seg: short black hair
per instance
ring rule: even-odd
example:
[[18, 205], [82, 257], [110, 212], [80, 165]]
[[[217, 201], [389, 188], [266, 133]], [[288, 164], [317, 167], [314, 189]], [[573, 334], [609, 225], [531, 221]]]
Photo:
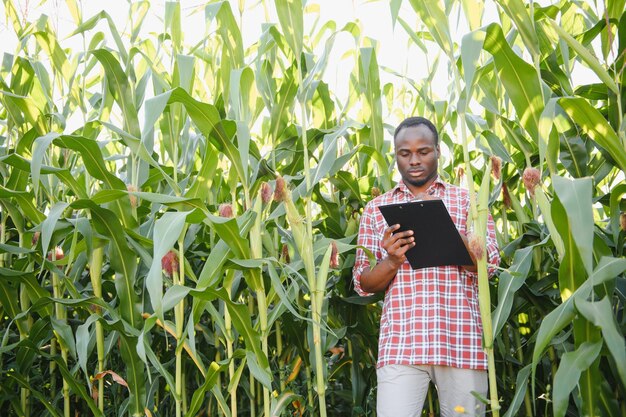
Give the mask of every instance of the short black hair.
[[399, 124], [395, 130], [394, 135], [394, 141], [399, 133], [402, 129], [411, 127], [415, 126], [424, 125], [433, 133], [435, 141], [435, 145], [438, 145], [439, 138], [438, 136], [438, 132], [434, 124], [429, 120], [423, 117], [409, 117], [404, 120]]

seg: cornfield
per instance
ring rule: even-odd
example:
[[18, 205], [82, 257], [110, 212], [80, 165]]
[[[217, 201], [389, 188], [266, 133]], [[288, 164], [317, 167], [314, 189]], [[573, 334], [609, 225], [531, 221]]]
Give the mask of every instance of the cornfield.
[[[353, 292], [352, 271], [360, 211], [369, 200], [395, 184], [391, 132], [404, 117], [419, 115], [432, 119], [441, 131], [440, 177], [477, 192], [472, 207], [477, 217], [489, 210], [495, 219], [502, 258], [496, 278], [481, 283], [481, 297], [487, 321], [484, 344], [491, 352], [489, 413], [506, 416], [626, 416], [625, 274], [626, 202], [626, 2], [486, 0], [385, 1], [395, 29], [409, 36], [405, 50], [424, 66], [428, 75], [418, 80], [378, 64], [379, 46], [355, 20], [340, 28], [334, 20], [321, 21], [318, 2], [297, 0], [214, 1], [187, 8], [182, 2], [129, 1], [127, 22], [114, 21], [107, 9], [85, 17], [81, 0], [60, 1], [73, 20], [70, 38], [60, 38], [50, 16], [27, 13], [29, 1], [3, 0], [5, 24], [18, 41], [16, 50], [3, 49], [0, 88], [0, 414], [8, 416], [375, 416], [377, 339], [382, 295], [360, 298]], [[341, 64], [351, 68], [339, 83], [348, 88], [345, 97], [333, 90], [325, 75], [337, 37], [354, 42]], [[261, 7], [266, 17], [257, 42], [244, 49], [242, 39], [245, 17], [251, 7]], [[185, 43], [186, 16], [202, 16], [204, 35], [199, 43]], [[162, 24], [158, 32], [145, 30], [145, 16], [158, 11]], [[433, 92], [433, 80], [444, 72], [449, 83], [441, 96]], [[430, 391], [424, 414], [437, 415], [436, 390]], [[583, 67], [591, 76], [581, 85], [573, 74]], [[485, 19], [485, 8], [495, 9], [495, 19]], [[72, 39], [81, 48], [63, 46]]]

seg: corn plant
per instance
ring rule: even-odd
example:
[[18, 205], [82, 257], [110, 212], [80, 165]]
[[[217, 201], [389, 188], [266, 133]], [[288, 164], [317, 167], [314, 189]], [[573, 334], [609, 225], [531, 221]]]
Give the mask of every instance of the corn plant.
[[[188, 9], [183, 2], [129, 2], [127, 23], [116, 22], [107, 10], [85, 17], [83, 1], [70, 0], [59, 6], [73, 19], [69, 38], [81, 47], [68, 47], [54, 20], [19, 0], [2, 1], [7, 30], [18, 40], [15, 51], [3, 49], [0, 84], [0, 408], [8, 415], [165, 415], [188, 416], [375, 415], [377, 336], [382, 294], [360, 299], [350, 286], [360, 211], [370, 199], [394, 186], [390, 133], [402, 117], [419, 114], [431, 118], [440, 129], [445, 156], [440, 163], [440, 177], [472, 190], [471, 219], [479, 238], [489, 210], [494, 217], [503, 260], [496, 277], [488, 281], [486, 262], [478, 262], [481, 306], [490, 379], [489, 409], [495, 416], [625, 415], [626, 409], [624, 322], [626, 207], [625, 51], [626, 16], [623, 1], [538, 3], [517, 1], [389, 2], [394, 29], [407, 34], [407, 51], [424, 59], [428, 75], [419, 80], [379, 63], [380, 45], [363, 35], [360, 21], [340, 27], [333, 20], [323, 21], [313, 1], [212, 2]], [[341, 63], [350, 67], [347, 98], [339, 96], [325, 74], [339, 36], [355, 42]], [[266, 18], [255, 44], [245, 48], [242, 33], [252, 7], [261, 7]], [[189, 42], [186, 18], [201, 16], [201, 41]], [[448, 74], [449, 84], [438, 97], [432, 81], [442, 71]], [[595, 80], [580, 83], [574, 75], [579, 67], [586, 67]], [[157, 13], [162, 26], [151, 33], [144, 22]], [[435, 390], [430, 392], [425, 413], [437, 413]], [[497, 12], [489, 23], [483, 13], [491, 6]]]

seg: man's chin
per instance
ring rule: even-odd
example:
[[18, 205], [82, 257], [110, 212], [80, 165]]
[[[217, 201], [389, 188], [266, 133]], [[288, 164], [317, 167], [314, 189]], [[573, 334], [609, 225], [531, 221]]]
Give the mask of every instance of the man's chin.
[[428, 183], [428, 182], [430, 179], [430, 178], [419, 180], [408, 178], [403, 178], [403, 181], [407, 184], [417, 187], [421, 187]]

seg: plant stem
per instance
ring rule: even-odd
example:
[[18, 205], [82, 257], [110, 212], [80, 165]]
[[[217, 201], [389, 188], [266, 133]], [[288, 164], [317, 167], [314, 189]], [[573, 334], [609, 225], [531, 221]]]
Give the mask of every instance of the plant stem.
[[314, 407], [313, 393], [312, 382], [312, 376], [311, 367], [306, 365], [305, 369], [306, 373], [307, 393], [307, 398], [309, 406], [312, 410]]
[[[524, 363], [524, 356], [522, 350], [519, 326], [516, 330], [515, 328], [513, 332], [516, 347], [516, 351], [517, 357], [520, 363]], [[533, 409], [529, 391], [526, 390], [524, 401], [525, 405], [526, 417], [533, 417]]]
[[[221, 352], [219, 348], [219, 344], [218, 343], [215, 358], [215, 362], [219, 363], [222, 359], [221, 354]], [[218, 373], [216, 381], [216, 386], [221, 388], [222, 384], [221, 375], [221, 373]], [[216, 406], [218, 416], [222, 416], [224, 414], [219, 406]], [[219, 340], [219, 336], [217, 330], [214, 333], [214, 338], [216, 341]], [[207, 410], [207, 415], [212, 415], [210, 407], [208, 407]], [[211, 401], [210, 400], [209, 405], [209, 406], [211, 405]], [[212, 401], [213, 397], [211, 397]]]
[[[64, 401], [64, 417], [70, 417], [70, 407], [69, 386], [67, 381], [63, 378], [62, 390]], [[61, 283], [59, 276], [56, 272], [52, 272], [53, 298], [59, 299], [63, 297], [63, 293]], [[66, 322], [66, 311], [64, 306], [57, 302], [55, 305], [55, 313], [56, 319], [62, 322]], [[64, 362], [67, 366], [67, 348], [65, 348], [63, 344], [59, 343], [61, 350], [61, 355]], [[52, 260], [56, 261], [56, 251], [53, 247], [52, 254]]]
[[[259, 321], [260, 325], [262, 349], [266, 357], [269, 357], [268, 352], [268, 340], [267, 333], [268, 327], [267, 306], [266, 295], [264, 289], [260, 289], [256, 292], [259, 309]], [[264, 410], [265, 416], [270, 416], [270, 410], [271, 402], [269, 389], [263, 385]]]
[[[316, 381], [318, 393], [319, 413], [320, 417], [326, 417], [325, 382], [323, 368], [323, 355], [321, 343], [321, 305], [317, 302], [316, 297], [317, 279], [315, 275], [315, 268], [313, 262], [313, 253], [311, 248], [311, 251], [301, 251], [301, 255], [305, 261], [305, 267], [311, 293], [311, 303], [313, 323], [313, 340], [315, 352], [316, 364]], [[302, 74], [300, 63], [300, 57], [296, 57], [297, 61], [299, 88], [299, 96], [301, 112], [301, 131], [303, 143], [303, 152], [304, 174], [306, 191], [302, 197], [305, 209], [304, 225], [306, 229], [304, 238], [305, 244], [312, 246], [313, 241], [311, 204], [310, 197], [311, 189], [310, 166], [308, 143], [307, 128], [306, 95], [304, 90]]]
[[[477, 261], [478, 272], [479, 306], [483, 329], [484, 348], [487, 354], [488, 360], [489, 391], [491, 399], [491, 410], [494, 417], [499, 417], [500, 406], [498, 400], [496, 374], [493, 347], [493, 333], [491, 313], [491, 303], [487, 265], [486, 246], [483, 240], [482, 245], [485, 255]], [[488, 185], [491, 168], [491, 161], [488, 165], [483, 182], [487, 187], [486, 191], [481, 186], [481, 206], [479, 207], [476, 198], [473, 177], [470, 160], [465, 118], [465, 108], [456, 108], [459, 116], [459, 128], [461, 135], [466, 174], [470, 203], [470, 212], [467, 227], [469, 231], [473, 224], [476, 235], [482, 240], [482, 236], [486, 236], [486, 228], [488, 215], [487, 196], [488, 189]], [[457, 97], [461, 97], [460, 75], [451, 50], [449, 54], [450, 63], [453, 69]]]
[[[176, 391], [176, 417], [180, 417], [182, 414], [183, 380], [182, 351], [184, 324], [184, 298], [177, 303], [175, 310], [175, 320], [177, 345], [176, 354], [176, 375], [175, 379]], [[184, 239], [187, 228], [186, 223], [178, 239], [179, 257], [179, 271], [173, 271], [173, 279], [174, 285], [178, 285], [183, 286], [185, 274], [184, 267]]]
[[[21, 407], [25, 417], [30, 417], [30, 390], [27, 388], [21, 388], [20, 399]], [[27, 311], [30, 307], [31, 303], [30, 297], [28, 295], [26, 286], [23, 282], [20, 286], [20, 291], [19, 293], [21, 312]], [[33, 323], [33, 316], [29, 313], [25, 320], [21, 320], [24, 324], [24, 328], [18, 327], [20, 339], [21, 342], [27, 338]], [[3, 216], [2, 225], [0, 226], [2, 229], [2, 235], [0, 238], [0, 242], [4, 244], [6, 242], [5, 227], [5, 216]], [[19, 247], [24, 247], [24, 233], [18, 227], [19, 239]], [[32, 270], [32, 263], [27, 267], [28, 271]], [[19, 254], [17, 258], [23, 258], [25, 254]], [[29, 375], [24, 375], [27, 381], [30, 379]], [[4, 208], [1, 204], [0, 208]]]
[[[7, 217], [2, 210], [0, 212], [2, 214], [2, 219], [0, 223], [0, 243], [4, 244], [6, 241], [6, 221]], [[4, 254], [0, 254], [0, 267], [4, 267], [5, 265], [5, 254], [3, 253]]]
[[[262, 350], [267, 358], [269, 358], [268, 341], [268, 318], [267, 314], [268, 308], [266, 294], [260, 269], [250, 271], [254, 284], [258, 307], [258, 313]], [[262, 211], [262, 202], [261, 191], [260, 189], [253, 204], [246, 189], [245, 189], [247, 205], [257, 214], [254, 222], [250, 231], [250, 254], [252, 259], [262, 259], [262, 237], [261, 233]], [[271, 408], [270, 390], [265, 386], [263, 386], [264, 411], [265, 416], [269, 416]]]
[[[251, 395], [250, 400], [250, 417], [256, 417], [256, 404], [255, 400], [256, 396], [256, 382], [251, 372], [249, 376], [250, 391]], [[253, 296], [249, 294], [248, 301], [248, 309], [251, 317], [254, 313], [254, 307]]]
[[[233, 357], [233, 345], [232, 322], [231, 316], [229, 311], [225, 305], [224, 312], [224, 317], [226, 336], [225, 334], [227, 353], [227, 358], [231, 359], [228, 367], [229, 375], [229, 386], [231, 386], [230, 396], [231, 410], [232, 415], [237, 416], [237, 403], [236, 384], [231, 383], [235, 377], [235, 365]], [[227, 277], [225, 283], [229, 283], [226, 286], [226, 291], [230, 300], [232, 298], [232, 289], [231, 284], [234, 277], [234, 270], [227, 270]]]
[[489, 387], [491, 411], [494, 416], [498, 417], [500, 408], [497, 391], [497, 384], [493, 342], [493, 330], [490, 305], [490, 293], [487, 268], [487, 260], [484, 255], [478, 262], [478, 266], [479, 306], [483, 328], [484, 348], [487, 354], [488, 360], [488, 365]]
[[432, 391], [432, 385], [429, 385], [428, 389], [427, 394], [429, 409], [429, 416], [433, 416], [435, 415], [435, 411], [433, 398]]
[[[285, 369], [285, 362], [282, 356], [283, 347], [282, 340], [282, 333], [281, 326], [280, 322], [276, 322], [275, 326], [276, 348], [276, 354], [278, 358], [278, 364], [281, 371]], [[285, 390], [286, 386], [284, 378], [280, 377], [280, 387], [282, 393]]]
[[[93, 250], [90, 269], [91, 280], [94, 296], [102, 300], [102, 282], [101, 278], [104, 253], [104, 246], [99, 246]], [[105, 356], [104, 335], [101, 321], [96, 321], [96, 337], [98, 364], [98, 371], [99, 373], [104, 371]], [[98, 381], [98, 408], [102, 411], [104, 411], [104, 381], [102, 377]], [[98, 313], [100, 313], [100, 309], [98, 308]]]

